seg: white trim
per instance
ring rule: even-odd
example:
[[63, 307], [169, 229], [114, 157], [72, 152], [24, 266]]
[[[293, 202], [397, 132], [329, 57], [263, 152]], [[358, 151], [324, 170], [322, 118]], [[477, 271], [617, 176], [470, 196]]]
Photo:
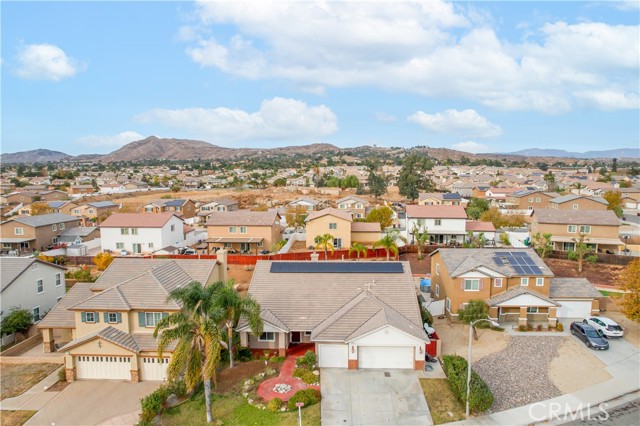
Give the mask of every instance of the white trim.
[[[276, 334], [275, 332], [267, 331], [265, 332], [264, 332], [259, 336], [257, 336], [259, 342], [275, 342], [276, 338]], [[263, 340], [262, 335], [266, 335], [264, 336], [267, 337], [270, 332], [273, 336], [273, 338], [264, 338]]]
[[[502, 283], [503, 278], [499, 277], [501, 278], [494, 278], [494, 287], [499, 288], [501, 288], [503, 285], [503, 281]], [[499, 282], [499, 286], [498, 284]]]
[[[521, 281], [520, 285], [523, 286], [528, 286], [529, 284], [529, 278], [527, 277], [521, 277]], [[526, 285], [525, 283], [526, 281]]]
[[[426, 340], [420, 339], [417, 337], [407, 333], [389, 324], [385, 324], [385, 325], [361, 335], [356, 338], [344, 341], [348, 344], [354, 343], [363, 338], [369, 335], [377, 332], [386, 328], [390, 328], [403, 334], [417, 341], [427, 343], [431, 341], [427, 338]], [[376, 346], [385, 346], [383, 343]], [[390, 346], [396, 346], [394, 345], [387, 345]]]
[[[540, 277], [536, 277], [536, 287], [539, 287], [544, 286], [544, 278]], [[540, 285], [539, 283], [540, 281]]]
[[[44, 278], [39, 278], [41, 279], [36, 279], [36, 290], [37, 294], [41, 294], [45, 292], [44, 287]], [[38, 289], [39, 287], [38, 282], [42, 282], [42, 289], [40, 292]]]
[[[479, 278], [465, 278], [463, 282], [464, 284], [464, 289], [465, 293], [467, 291], [479, 292], [480, 291], [480, 287], [481, 279]], [[471, 288], [467, 288], [467, 282], [470, 281], [477, 281], [477, 289], [473, 289], [473, 285], [472, 284]]]

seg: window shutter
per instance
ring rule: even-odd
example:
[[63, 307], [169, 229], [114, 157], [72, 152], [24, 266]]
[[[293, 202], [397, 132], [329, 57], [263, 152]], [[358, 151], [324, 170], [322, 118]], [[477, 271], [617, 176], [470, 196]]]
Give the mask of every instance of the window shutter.
[[122, 322], [122, 318], [121, 313], [117, 312], [119, 313], [116, 313], [116, 319], [117, 323], [121, 323]]
[[479, 290], [482, 290], [483, 288], [483, 281], [485, 280], [481, 279], [479, 281]]
[[107, 323], [109, 322], [108, 312], [104, 312], [103, 315], [104, 322]]
[[95, 322], [98, 323], [100, 322], [98, 312], [94, 312], [94, 314]]
[[162, 316], [162, 318], [165, 318], [169, 316], [169, 315], [168, 313], [164, 313], [163, 311]]
[[81, 322], [86, 323], [86, 314], [85, 312], [81, 312]]
[[460, 288], [461, 290], [465, 290], [465, 284], [464, 279], [461, 279], [461, 284]]
[[140, 312], [138, 313], [139, 325], [141, 327], [145, 327], [146, 325], [145, 317], [145, 313], [144, 312]]

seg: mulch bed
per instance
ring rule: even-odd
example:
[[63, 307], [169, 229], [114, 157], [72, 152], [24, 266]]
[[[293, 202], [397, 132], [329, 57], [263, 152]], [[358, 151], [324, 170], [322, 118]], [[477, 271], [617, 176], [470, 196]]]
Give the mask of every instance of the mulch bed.
[[597, 264], [583, 263], [583, 272], [578, 274], [577, 267], [577, 261], [564, 260], [558, 259], [543, 259], [547, 265], [557, 277], [582, 277], [586, 278], [595, 285], [600, 286], [617, 286], [617, 280], [620, 273], [624, 270], [625, 266], [619, 265]]
[[[236, 363], [234, 368], [232, 369], [227, 366], [217, 374], [217, 385], [215, 388], [215, 393], [225, 393], [230, 392], [239, 388], [244, 380], [248, 379], [264, 371], [265, 367], [265, 361], [257, 360], [241, 363]], [[279, 363], [273, 363], [269, 362], [268, 366], [277, 370], [279, 370]]]
[[400, 261], [409, 261], [411, 268], [412, 274], [418, 274], [422, 275], [431, 273], [431, 259], [426, 253], [424, 259], [419, 260], [416, 253], [407, 253], [400, 255]]
[[51, 386], [46, 389], [47, 392], [59, 392], [65, 389], [70, 383], [65, 381], [62, 382], [58, 381], [53, 385]]

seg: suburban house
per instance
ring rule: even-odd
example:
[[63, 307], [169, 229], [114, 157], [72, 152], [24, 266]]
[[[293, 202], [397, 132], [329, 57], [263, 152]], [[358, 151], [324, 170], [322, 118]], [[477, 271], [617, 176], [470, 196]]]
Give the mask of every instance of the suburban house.
[[315, 261], [291, 262], [257, 261], [248, 292], [260, 305], [264, 327], [261, 336], [252, 335], [244, 318], [240, 322], [237, 329], [240, 333], [241, 345], [257, 351], [269, 350], [284, 355], [287, 349], [300, 343], [313, 343], [320, 368], [375, 369], [424, 369], [425, 345], [429, 340], [423, 328], [409, 262], [355, 262]]
[[46, 202], [54, 201], [69, 200], [69, 194], [63, 191], [57, 190], [49, 190], [47, 191], [43, 191], [39, 193], [40, 200]]
[[114, 203], [111, 201], [99, 201], [101, 202], [78, 203], [70, 203], [61, 208], [63, 212], [77, 217], [83, 219], [85, 226], [89, 222], [98, 223], [107, 218], [110, 214], [119, 210], [119, 205]]
[[460, 205], [462, 200], [461, 194], [457, 193], [449, 193], [435, 192], [433, 193], [420, 193], [418, 200], [418, 205]]
[[162, 248], [184, 241], [185, 237], [185, 230], [184, 221], [173, 213], [165, 212], [151, 215], [143, 213], [114, 213], [110, 216], [99, 226], [101, 234], [101, 245], [103, 251], [121, 252], [123, 250], [133, 254], [150, 253]]
[[333, 208], [326, 208], [322, 210], [312, 212], [305, 218], [306, 226], [306, 247], [314, 247], [317, 243], [316, 238], [325, 234], [331, 234], [334, 238], [333, 243], [334, 249], [347, 248], [351, 247], [352, 242], [358, 242], [371, 244], [379, 240], [381, 236], [381, 230], [379, 222], [354, 222], [351, 213], [346, 211]]
[[90, 194], [94, 193], [95, 192], [95, 188], [91, 185], [87, 184], [79, 184], [77, 185], [71, 185], [69, 189], [69, 193], [73, 195]]
[[435, 300], [445, 300], [445, 314], [452, 319], [456, 319], [460, 309], [473, 300], [485, 301], [489, 309], [489, 317], [500, 322], [515, 322], [522, 326], [530, 322], [547, 322], [551, 326], [555, 326], [558, 318], [583, 318], [590, 315], [597, 315], [599, 311], [599, 299], [601, 295], [588, 280], [580, 278], [554, 278], [554, 274], [544, 263], [533, 249], [496, 249], [490, 248], [468, 249], [457, 249], [441, 248], [430, 254], [432, 271], [431, 292]]
[[581, 233], [585, 235], [584, 242], [598, 252], [618, 253], [625, 246], [619, 237], [620, 221], [612, 210], [551, 210], [533, 211], [530, 234], [552, 234], [553, 249], [567, 251], [575, 249], [576, 240], [580, 238]]
[[140, 211], [146, 213], [153, 213], [168, 212], [173, 213], [182, 218], [187, 219], [193, 218], [196, 214], [196, 205], [194, 201], [189, 199], [162, 199], [160, 200], [156, 200], [146, 204], [140, 208]]
[[170, 344], [159, 358], [157, 350], [157, 340], [152, 336], [157, 322], [169, 314], [180, 310], [180, 306], [167, 298], [170, 291], [196, 280], [204, 285], [226, 279], [226, 259], [222, 252], [217, 260], [177, 259], [150, 259], [116, 258], [95, 283], [77, 283], [38, 325], [38, 329], [42, 332], [44, 352], [60, 352], [65, 354], [66, 381], [78, 379], [112, 379], [133, 381], [166, 380], [168, 366], [174, 346]]
[[522, 189], [508, 194], [504, 206], [506, 208], [518, 210], [523, 210], [546, 209], [550, 208], [549, 200], [558, 197], [559, 194], [554, 192], [546, 192], [538, 190], [530, 190]]
[[198, 222], [207, 222], [213, 213], [220, 212], [234, 211], [238, 210], [238, 202], [230, 199], [219, 199], [200, 205], [197, 212]]
[[366, 210], [369, 205], [368, 202], [360, 198], [352, 196], [347, 196], [336, 201], [337, 208], [340, 210], [350, 212], [353, 216], [353, 218], [364, 218], [366, 215]]
[[299, 206], [303, 207], [307, 211], [309, 212], [318, 210], [322, 204], [321, 201], [306, 197], [303, 197], [296, 200], [292, 201], [287, 204], [287, 208], [292, 207], [290, 208], [295, 208]]
[[465, 239], [467, 232], [466, 228], [467, 216], [464, 207], [457, 205], [406, 205], [406, 216], [405, 237], [408, 241], [412, 240], [411, 232], [417, 228], [426, 229], [429, 234], [431, 243], [447, 244], [450, 243], [462, 243]]
[[48, 247], [59, 243], [59, 236], [68, 228], [81, 226], [78, 218], [60, 213], [52, 213], [35, 216], [15, 216], [8, 220], [0, 223], [0, 242], [4, 251], [14, 251], [22, 252], [43, 251]]
[[607, 210], [608, 206], [608, 202], [600, 196], [584, 196], [573, 194], [568, 194], [566, 195], [557, 197], [549, 200], [550, 208], [554, 209], [571, 210]]
[[261, 211], [237, 210], [233, 211], [218, 212], [211, 215], [206, 223], [208, 237], [206, 241], [208, 252], [214, 252], [221, 248], [228, 248], [230, 252], [249, 253], [257, 253], [262, 250], [271, 250], [274, 245], [282, 240], [282, 218], [276, 210]]
[[482, 235], [489, 243], [495, 243], [496, 230], [492, 222], [475, 221], [467, 220], [465, 228], [468, 234], [471, 233], [471, 235], [478, 238]]
[[0, 260], [0, 278], [1, 283], [0, 304], [0, 320], [8, 315], [13, 308], [29, 309], [33, 316], [36, 323], [61, 300], [66, 293], [64, 267], [35, 258], [8, 257], [2, 256]]
[[63, 244], [70, 245], [74, 245], [81, 244], [84, 242], [90, 241], [100, 237], [100, 231], [98, 227], [81, 227], [74, 227], [65, 229], [58, 237], [58, 243]]

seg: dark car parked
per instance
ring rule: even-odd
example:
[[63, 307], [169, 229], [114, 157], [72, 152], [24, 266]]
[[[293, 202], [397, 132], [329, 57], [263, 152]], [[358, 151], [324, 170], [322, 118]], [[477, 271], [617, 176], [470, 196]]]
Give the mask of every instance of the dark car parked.
[[602, 332], [587, 324], [579, 322], [572, 322], [570, 328], [571, 333], [576, 336], [585, 343], [587, 347], [598, 350], [605, 350], [609, 349], [609, 342], [605, 338]]

